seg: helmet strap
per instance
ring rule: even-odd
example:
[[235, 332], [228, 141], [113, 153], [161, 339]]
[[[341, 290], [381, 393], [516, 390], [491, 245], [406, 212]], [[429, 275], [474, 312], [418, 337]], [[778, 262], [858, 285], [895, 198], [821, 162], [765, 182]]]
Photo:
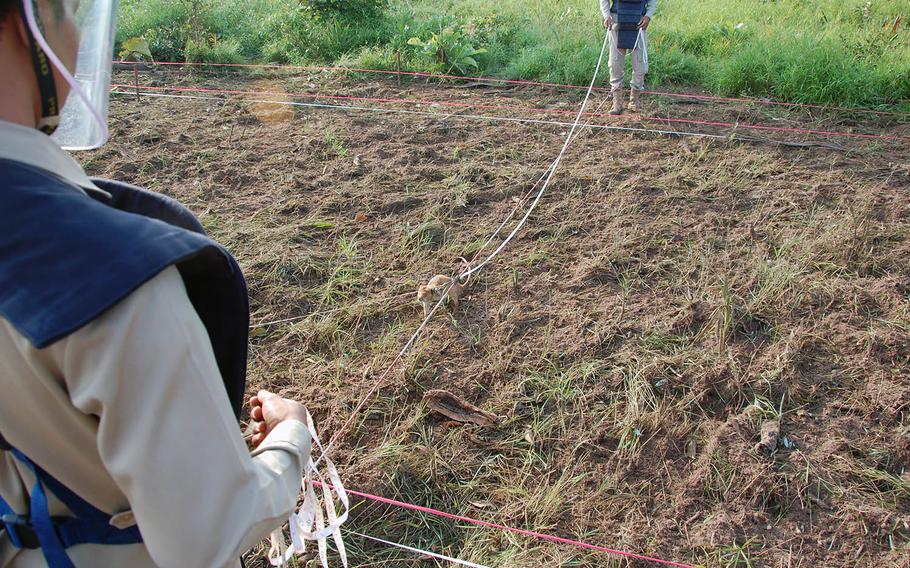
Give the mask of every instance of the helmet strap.
[[[45, 53], [36, 41], [28, 23], [24, 7], [20, 7], [20, 12], [28, 37], [33, 64], [39, 91], [39, 95], [41, 102], [41, 118], [38, 124], [38, 129], [48, 135], [53, 134], [60, 122], [60, 112], [52, 65]], [[33, 2], [34, 12], [40, 30], [42, 25], [38, 16], [37, 4], [32, 0], [23, 0], [23, 2]]]

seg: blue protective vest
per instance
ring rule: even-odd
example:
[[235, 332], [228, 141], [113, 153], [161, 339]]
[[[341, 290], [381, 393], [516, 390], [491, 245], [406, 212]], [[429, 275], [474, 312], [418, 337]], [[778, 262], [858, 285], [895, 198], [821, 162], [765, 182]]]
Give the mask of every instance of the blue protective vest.
[[[110, 198], [92, 191], [89, 199], [65, 181], [48, 172], [17, 162], [0, 159], [0, 282], [0, 315], [37, 348], [47, 347], [94, 320], [167, 267], [177, 265], [189, 297], [207, 331], [234, 413], [239, 417], [245, 390], [249, 313], [247, 288], [239, 267], [230, 254], [206, 236], [200, 222], [175, 200], [123, 183], [94, 179], [95, 185], [111, 194]], [[0, 498], [1, 527], [16, 548], [41, 548], [51, 568], [69, 568], [74, 566], [64, 550], [78, 544], [90, 543], [115, 545], [142, 542], [138, 528], [117, 529], [109, 524], [111, 516], [89, 504], [35, 464], [24, 453], [6, 443], [0, 431], [0, 450], [10, 451], [34, 473], [37, 481], [31, 492], [29, 515], [18, 515]], [[76, 516], [71, 518], [50, 518], [45, 490], [53, 492]]]
[[611, 11], [617, 14], [616, 20], [619, 27], [618, 32], [618, 41], [617, 46], [621, 49], [634, 49], [638, 38], [639, 30], [639, 23], [646, 12], [646, 1], [622, 0], [612, 0], [612, 6]]

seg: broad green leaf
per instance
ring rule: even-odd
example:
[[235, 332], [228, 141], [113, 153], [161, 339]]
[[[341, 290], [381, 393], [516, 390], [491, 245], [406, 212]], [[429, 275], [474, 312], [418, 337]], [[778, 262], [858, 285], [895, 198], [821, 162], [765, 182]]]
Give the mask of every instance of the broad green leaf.
[[118, 56], [123, 60], [130, 61], [152, 61], [153, 59], [148, 42], [143, 37], [133, 37], [126, 40], [122, 43], [122, 48]]

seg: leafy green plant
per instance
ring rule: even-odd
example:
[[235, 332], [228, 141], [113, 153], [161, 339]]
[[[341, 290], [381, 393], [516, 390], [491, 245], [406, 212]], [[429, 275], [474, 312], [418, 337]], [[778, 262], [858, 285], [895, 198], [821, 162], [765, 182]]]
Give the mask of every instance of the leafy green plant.
[[480, 68], [476, 56], [486, 53], [486, 48], [476, 48], [462, 30], [451, 27], [440, 28], [439, 33], [434, 33], [425, 42], [418, 37], [413, 37], [408, 40], [408, 44], [419, 48], [422, 55], [433, 60], [439, 70], [448, 73], [455, 71], [462, 73]]
[[149, 43], [142, 37], [134, 37], [126, 40], [122, 43], [120, 51], [118, 55], [119, 59], [126, 61], [140, 61], [151, 62], [153, 59], [150, 49]]
[[339, 157], [345, 157], [348, 153], [346, 148], [343, 143], [332, 129], [326, 129], [324, 137], [324, 142], [327, 148], [326, 157], [333, 155]]

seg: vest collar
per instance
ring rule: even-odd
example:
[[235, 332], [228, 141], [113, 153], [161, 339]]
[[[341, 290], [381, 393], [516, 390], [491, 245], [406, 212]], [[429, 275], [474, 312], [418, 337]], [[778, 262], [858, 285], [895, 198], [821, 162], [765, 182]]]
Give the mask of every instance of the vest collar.
[[107, 193], [97, 188], [84, 171], [82, 167], [66, 152], [54, 143], [47, 135], [36, 129], [5, 121], [0, 121], [0, 158], [23, 163], [49, 172], [86, 192], [100, 193], [109, 197]]

